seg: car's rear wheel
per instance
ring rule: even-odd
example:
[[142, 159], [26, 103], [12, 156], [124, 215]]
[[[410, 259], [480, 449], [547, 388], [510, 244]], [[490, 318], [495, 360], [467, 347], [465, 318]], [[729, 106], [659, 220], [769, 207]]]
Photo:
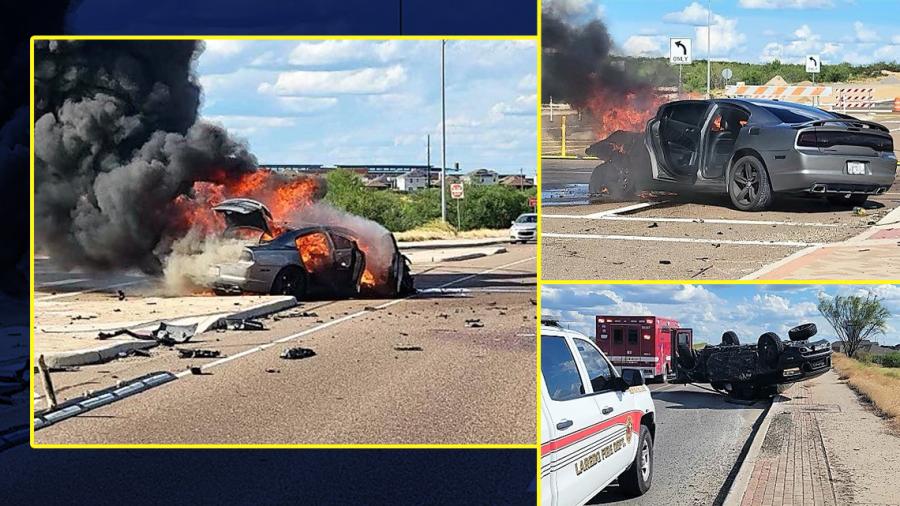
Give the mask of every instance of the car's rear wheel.
[[290, 295], [294, 296], [299, 300], [303, 298], [306, 294], [306, 276], [304, 271], [296, 266], [288, 266], [281, 269], [276, 276], [273, 282], [271, 290], [271, 294], [276, 295]]
[[768, 175], [761, 161], [754, 156], [748, 155], [742, 157], [736, 161], [729, 173], [727, 184], [728, 192], [732, 202], [740, 211], [761, 211], [770, 207], [773, 199], [771, 186]]
[[860, 207], [864, 205], [868, 199], [868, 195], [864, 194], [852, 194], [848, 196], [842, 195], [831, 195], [827, 196], [828, 201], [833, 205], [837, 206], [856, 207]]
[[760, 363], [764, 367], [771, 369], [776, 367], [780, 356], [784, 349], [784, 345], [778, 335], [772, 332], [766, 332], [759, 337], [757, 351]]
[[653, 470], [653, 441], [647, 426], [641, 424], [636, 454], [632, 463], [618, 478], [619, 485], [624, 493], [633, 496], [640, 496], [647, 492], [651, 486]]

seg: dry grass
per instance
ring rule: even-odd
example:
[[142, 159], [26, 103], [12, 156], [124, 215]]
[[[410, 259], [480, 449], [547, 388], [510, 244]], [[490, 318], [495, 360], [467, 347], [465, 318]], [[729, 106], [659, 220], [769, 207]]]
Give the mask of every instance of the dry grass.
[[833, 357], [833, 364], [841, 379], [847, 379], [850, 386], [857, 392], [872, 401], [877, 409], [892, 421], [895, 427], [900, 427], [900, 368], [887, 368], [872, 364], [868, 364], [849, 358], [845, 354], [835, 353]]
[[397, 240], [401, 242], [409, 242], [433, 240], [470, 239], [503, 238], [508, 236], [508, 229], [480, 229], [464, 231], [457, 231], [456, 228], [439, 220], [434, 220], [416, 228], [403, 232], [399, 232], [394, 234]]

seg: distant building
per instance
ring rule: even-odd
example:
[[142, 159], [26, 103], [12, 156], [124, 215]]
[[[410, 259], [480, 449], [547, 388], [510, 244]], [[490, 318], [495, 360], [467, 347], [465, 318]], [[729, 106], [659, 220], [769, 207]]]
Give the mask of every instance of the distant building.
[[507, 186], [515, 188], [528, 189], [534, 187], [534, 183], [532, 179], [525, 177], [521, 175], [508, 175], [502, 177], [499, 181], [499, 185]]
[[392, 188], [392, 181], [389, 180], [387, 176], [377, 176], [379, 177], [369, 178], [365, 179], [364, 186], [367, 188], [379, 190], [389, 189]]
[[414, 191], [428, 188], [429, 184], [429, 174], [422, 170], [416, 169], [396, 177], [395, 180], [396, 189], [405, 192]]
[[497, 183], [499, 179], [499, 174], [493, 170], [485, 169], [478, 169], [469, 173], [465, 176], [463, 176], [463, 180], [471, 184], [491, 185]]

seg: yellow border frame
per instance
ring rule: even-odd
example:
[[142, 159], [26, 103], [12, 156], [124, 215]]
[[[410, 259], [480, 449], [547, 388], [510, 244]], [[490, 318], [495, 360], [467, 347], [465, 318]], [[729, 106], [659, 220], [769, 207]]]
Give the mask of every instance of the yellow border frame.
[[[29, 419], [29, 442], [32, 449], [256, 449], [528, 449], [537, 452], [537, 466], [535, 472], [538, 502], [540, 497], [540, 456], [539, 452], [540, 434], [540, 395], [537, 386], [537, 374], [540, 362], [537, 338], [540, 326], [538, 317], [535, 336], [536, 359], [535, 364], [536, 428], [534, 444], [320, 444], [95, 444], [40, 444], [35, 442], [34, 419], [34, 391], [36, 387], [34, 374], [35, 282], [33, 265], [35, 260], [34, 232], [35, 228], [33, 197], [30, 201], [30, 261], [32, 266], [29, 279], [30, 299], [29, 309], [30, 327], [30, 363], [32, 378]], [[214, 35], [174, 36], [90, 36], [42, 35], [30, 37], [30, 143], [31, 149], [30, 172], [30, 194], [34, 195], [35, 186], [34, 145], [34, 42], [42, 40], [296, 40], [395, 40], [428, 41], [485, 40], [504, 41], [521, 40], [534, 42], [537, 61], [536, 75], [538, 92], [536, 103], [538, 114], [538, 126], [536, 134], [536, 184], [539, 184], [540, 172], [540, 59], [540, 35], [482, 36], [407, 36], [378, 35], [374, 36], [347, 35], [321, 36], [218, 36]], [[538, 239], [536, 266], [537, 285], [535, 296], [538, 301], [536, 314], [540, 314], [539, 290], [540, 284], [540, 239]], [[538, 35], [540, 32], [540, 18], [541, 8], [539, 0], [538, 5]], [[538, 194], [538, 210], [540, 207], [540, 198]]]

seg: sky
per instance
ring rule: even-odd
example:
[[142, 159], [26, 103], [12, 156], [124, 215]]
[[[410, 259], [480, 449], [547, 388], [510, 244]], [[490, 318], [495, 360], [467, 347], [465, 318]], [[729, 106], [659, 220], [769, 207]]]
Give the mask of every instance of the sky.
[[[426, 135], [431, 134], [431, 164], [440, 167], [440, 41], [436, 40], [355, 40], [291, 41], [209, 40], [196, 66], [203, 89], [201, 116], [224, 125], [234, 134], [247, 139], [260, 164], [426, 164]], [[447, 42], [445, 57], [448, 167], [458, 162], [463, 173], [483, 167], [509, 173], [536, 174], [536, 43], [528, 40], [468, 40]]]
[[[712, 0], [711, 54], [713, 58], [747, 62], [765, 62], [777, 59], [784, 62], [804, 63], [806, 55], [819, 54], [824, 65], [843, 62], [863, 64], [879, 61], [900, 61], [900, 24], [896, 19], [900, 4], [897, 0]], [[668, 37], [692, 37], [694, 59], [706, 58], [707, 18], [707, 0], [545, 0], [545, 7], [555, 9], [574, 23], [598, 17], [605, 22], [619, 54], [634, 56], [668, 56]]]
[[817, 285], [813, 284], [765, 285], [734, 284], [730, 285], [542, 285], [542, 315], [555, 317], [566, 327], [591, 337], [595, 335], [595, 316], [600, 315], [657, 316], [675, 318], [682, 327], [692, 328], [695, 342], [720, 343], [723, 331], [734, 330], [743, 343], [754, 343], [763, 332], [774, 331], [784, 339], [788, 338], [787, 329], [802, 323], [815, 322], [818, 328], [817, 337], [835, 341], [836, 335], [831, 326], [822, 318], [817, 309], [818, 297], [832, 297], [836, 295], [866, 295], [869, 291], [880, 297], [892, 315], [886, 333], [872, 339], [887, 345], [900, 344], [900, 285]]

